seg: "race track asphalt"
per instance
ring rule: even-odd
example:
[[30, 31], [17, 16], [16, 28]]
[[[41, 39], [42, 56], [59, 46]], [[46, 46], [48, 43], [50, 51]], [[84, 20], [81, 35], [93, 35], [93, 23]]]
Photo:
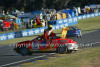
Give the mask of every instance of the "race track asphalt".
[[[8, 67], [14, 65], [21, 64], [22, 63], [33, 62], [38, 59], [41, 60], [39, 59], [44, 59], [45, 57], [54, 55], [56, 53], [52, 54], [54, 53], [35, 53], [31, 56], [22, 56], [18, 54], [13, 51], [13, 47], [10, 45], [1, 45], [0, 48], [0, 67]], [[84, 34], [83, 35], [81, 38], [74, 37], [70, 37], [74, 40], [82, 47], [85, 45], [85, 47], [88, 46], [88, 43], [90, 47], [92, 43], [93, 48], [94, 47], [100, 47], [100, 30], [96, 30], [96, 31]]]

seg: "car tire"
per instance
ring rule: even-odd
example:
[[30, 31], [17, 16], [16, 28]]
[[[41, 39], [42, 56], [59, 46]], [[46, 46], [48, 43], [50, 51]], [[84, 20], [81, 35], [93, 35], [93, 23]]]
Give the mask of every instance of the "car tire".
[[82, 37], [82, 34], [79, 36]]
[[30, 54], [29, 49], [25, 47], [21, 47], [20, 49], [19, 47], [19, 54], [21, 54], [23, 56], [29, 55]]
[[82, 35], [78, 35], [77, 38], [83, 37], [82, 36]]
[[60, 54], [65, 54], [66, 53], [68, 49], [67, 50], [67, 46], [63, 45], [59, 45], [57, 49], [57, 52]]

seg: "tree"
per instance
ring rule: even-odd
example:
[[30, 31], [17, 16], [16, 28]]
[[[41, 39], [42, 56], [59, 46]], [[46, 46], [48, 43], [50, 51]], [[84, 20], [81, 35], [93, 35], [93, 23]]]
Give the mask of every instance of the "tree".
[[79, 7], [84, 7], [86, 5], [91, 4], [95, 4], [100, 3], [100, 1], [98, 0], [0, 0], [0, 9], [2, 9], [6, 12], [5, 13], [8, 11], [13, 11], [11, 10], [18, 9], [19, 10], [28, 12], [37, 10], [41, 10], [42, 8], [51, 9], [57, 9], [55, 10], [66, 9], [68, 7], [69, 8], [76, 7], [81, 6]]
[[58, 2], [60, 6], [60, 9], [64, 9], [67, 8], [67, 4], [72, 0], [59, 0], [59, 2]]
[[14, 8], [17, 0], [0, 0], [0, 5], [5, 12], [6, 14], [7, 12], [8, 11]]

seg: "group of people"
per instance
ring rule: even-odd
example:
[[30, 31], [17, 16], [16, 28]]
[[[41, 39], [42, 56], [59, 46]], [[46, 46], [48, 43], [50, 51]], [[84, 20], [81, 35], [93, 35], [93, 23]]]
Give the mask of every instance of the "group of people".
[[3, 31], [14, 30], [18, 31], [18, 24], [15, 22], [2, 21], [0, 21], [0, 31]]

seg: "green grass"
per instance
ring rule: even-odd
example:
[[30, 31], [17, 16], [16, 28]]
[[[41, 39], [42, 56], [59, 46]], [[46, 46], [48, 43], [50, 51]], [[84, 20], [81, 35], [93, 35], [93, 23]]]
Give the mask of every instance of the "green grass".
[[24, 66], [22, 67], [99, 67], [100, 65], [99, 61], [100, 63], [100, 47], [95, 47], [97, 48], [86, 48], [79, 51], [77, 52], [79, 53], [66, 54], [65, 56], [57, 58], [58, 59], [54, 59], [46, 61], [40, 62], [29, 64], [24, 64]]
[[100, 29], [100, 16], [92, 18], [91, 18], [80, 20], [79, 19], [79, 23], [76, 25], [74, 25], [81, 29], [83, 33], [89, 32], [95, 30]]
[[[100, 16], [92, 18], [91, 18], [80, 20], [79, 20], [77, 25], [73, 25], [76, 26], [83, 31], [82, 32], [82, 33], [86, 33], [94, 30], [100, 29]], [[0, 41], [0, 45], [5, 45], [19, 42], [27, 40], [30, 40], [38, 36], [38, 35], [42, 35], [44, 33], [39, 33], [41, 34], [38, 34], [26, 37], [17, 38], [4, 41]], [[54, 30], [54, 34], [55, 32], [59, 37], [61, 35], [62, 29], [57, 29], [59, 30]]]

